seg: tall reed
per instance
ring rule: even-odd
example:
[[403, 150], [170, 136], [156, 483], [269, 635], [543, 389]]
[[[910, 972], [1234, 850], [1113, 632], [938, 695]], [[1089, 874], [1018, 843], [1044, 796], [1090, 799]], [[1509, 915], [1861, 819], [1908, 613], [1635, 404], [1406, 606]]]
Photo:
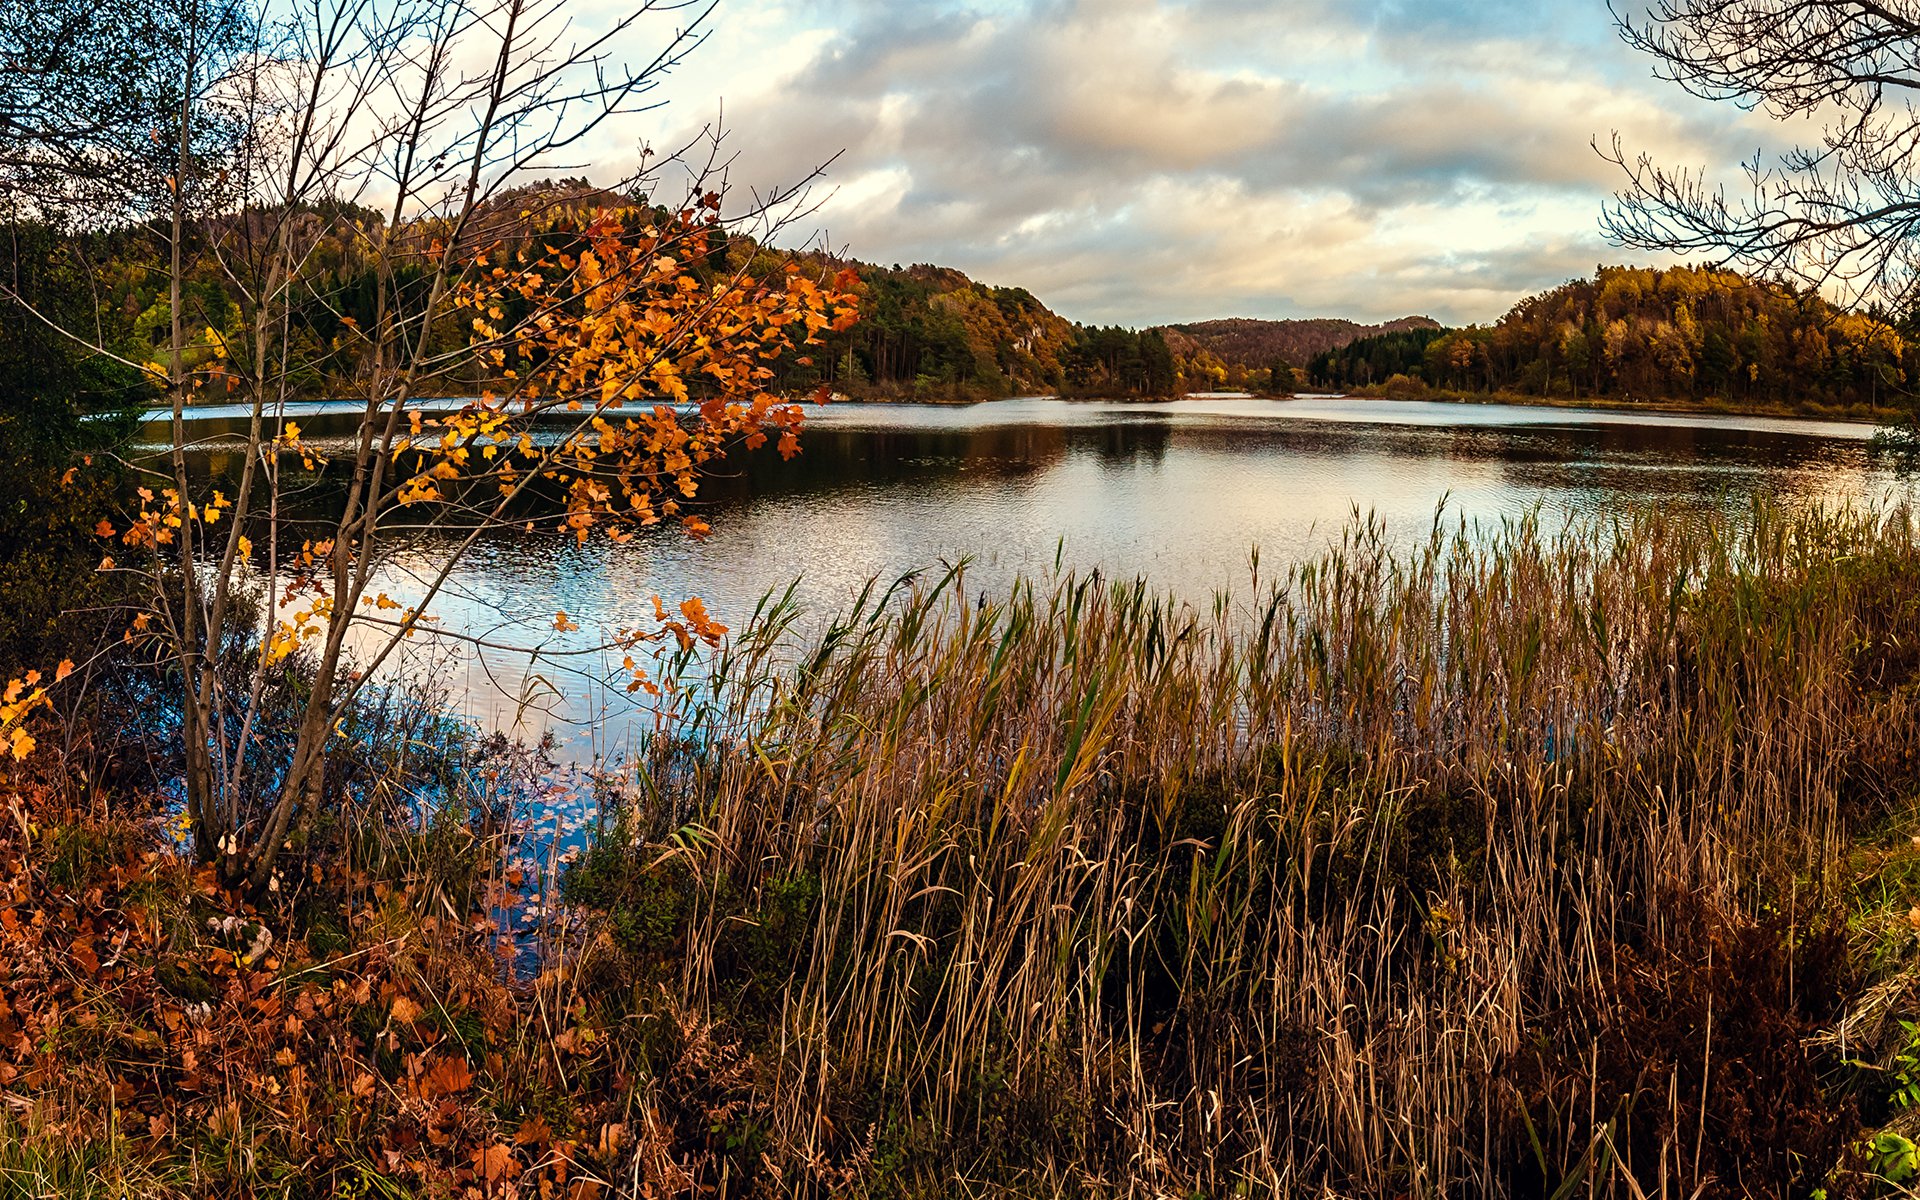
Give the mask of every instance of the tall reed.
[[1357, 519], [1329, 552], [1235, 597], [1186, 604], [1138, 582], [1067, 573], [990, 598], [970, 594], [963, 571], [872, 589], [793, 659], [793, 596], [773, 599], [666, 716], [615, 819], [575, 872], [572, 893], [614, 917], [578, 968], [639, 1015], [662, 1002], [750, 1054], [759, 1169], [789, 1188], [853, 1179], [910, 1193], [1028, 1185], [1037, 1194], [1650, 1195], [1785, 1194], [1814, 1185], [1842, 1158], [1855, 1126], [1800, 1042], [1845, 1000], [1833, 973], [1841, 862], [1852, 824], [1913, 792], [1920, 770], [1920, 526], [1908, 511], [1789, 513], [1762, 505], [1740, 523], [1700, 525], [1651, 511], [1549, 529], [1537, 518], [1481, 529], [1437, 522], [1423, 543], [1397, 552], [1380, 523]]

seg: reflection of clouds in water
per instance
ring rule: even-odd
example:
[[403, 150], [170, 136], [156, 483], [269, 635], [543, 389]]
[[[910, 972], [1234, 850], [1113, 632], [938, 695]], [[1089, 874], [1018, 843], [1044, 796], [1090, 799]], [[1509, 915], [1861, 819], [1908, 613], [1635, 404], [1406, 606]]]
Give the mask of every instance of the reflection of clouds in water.
[[[797, 578], [815, 625], [876, 576], [886, 579], [971, 556], [970, 592], [995, 594], [1020, 574], [1045, 574], [1056, 561], [1121, 577], [1144, 575], [1153, 585], [1202, 602], [1217, 587], [1246, 588], [1249, 549], [1259, 546], [1267, 576], [1337, 539], [1355, 507], [1378, 518], [1398, 545], [1424, 537], [1444, 496], [1447, 518], [1491, 525], [1538, 507], [1549, 519], [1610, 515], [1644, 502], [1709, 519], [1732, 518], [1758, 495], [1804, 504], [1912, 497], [1914, 488], [1869, 465], [1860, 426], [1703, 416], [1678, 418], [1549, 409], [1316, 399], [1282, 402], [1213, 397], [1176, 403], [1113, 404], [1013, 401], [962, 408], [837, 405], [815, 414], [802, 457], [788, 464], [767, 453], [735, 463], [702, 494], [715, 532], [701, 544], [662, 528], [626, 546], [510, 534], [480, 545], [433, 608], [445, 627], [568, 650], [650, 617], [656, 592], [669, 606], [697, 594], [721, 622], [738, 627], [764, 591]], [[518, 713], [544, 671], [561, 694], [542, 701], [581, 724], [567, 757], [616, 752], [648, 720], [621, 696], [592, 688], [553, 662], [530, 671], [526, 654], [467, 650], [430, 669], [481, 721], [537, 731], [542, 713]], [[378, 586], [404, 600], [439, 564], [432, 542], [394, 563]], [[561, 609], [583, 628], [567, 635], [551, 629]], [[434, 661], [423, 647], [407, 655], [415, 664]]]

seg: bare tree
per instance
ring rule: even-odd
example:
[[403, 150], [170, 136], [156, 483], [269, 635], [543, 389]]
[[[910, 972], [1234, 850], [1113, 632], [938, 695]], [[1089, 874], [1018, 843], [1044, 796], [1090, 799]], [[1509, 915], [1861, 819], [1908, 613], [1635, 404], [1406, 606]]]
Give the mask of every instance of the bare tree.
[[1904, 313], [1920, 299], [1920, 180], [1914, 171], [1920, 150], [1920, 5], [1910, 0], [1663, 0], [1645, 7], [1610, 5], [1623, 39], [1657, 59], [1656, 73], [1693, 93], [1819, 130], [1806, 144], [1773, 157], [1758, 154], [1744, 165], [1745, 185], [1732, 192], [1695, 170], [1656, 163], [1648, 155], [1629, 156], [1617, 135], [1603, 154], [1626, 170], [1628, 182], [1605, 212], [1603, 228], [1618, 243], [1636, 248], [1709, 254], [1753, 272], [1775, 274], [1836, 293], [1847, 303], [1876, 303]]
[[[768, 394], [771, 360], [852, 316], [846, 295], [792, 270], [759, 279], [718, 251], [730, 227], [770, 236], [801, 211], [798, 189], [766, 196], [722, 226], [725, 168], [718, 135], [663, 160], [673, 163], [686, 198], [661, 206], [662, 165], [645, 152], [641, 174], [587, 195], [523, 188], [623, 120], [650, 109], [659, 80], [701, 42], [712, 3], [647, 0], [592, 31], [575, 28], [565, 0], [303, 0], [284, 23], [256, 20], [253, 46], [216, 71], [206, 54], [184, 58], [173, 124], [154, 136], [177, 157], [165, 219], [172, 322], [166, 360], [148, 368], [164, 380], [171, 407], [169, 456], [114, 537], [149, 557], [150, 606], [131, 632], [153, 644], [181, 688], [186, 805], [198, 852], [231, 880], [267, 890], [295, 824], [323, 807], [340, 718], [421, 623], [465, 554], [490, 533], [526, 528], [551, 511], [565, 536], [628, 536], [628, 527], [681, 518], [702, 466], [735, 445], [780, 436], [789, 452], [799, 413]], [[235, 113], [246, 134], [217, 176], [232, 198], [213, 216], [197, 213], [186, 195], [200, 129]], [[286, 409], [319, 381], [358, 405], [353, 431], [323, 447], [308, 440]], [[286, 756], [263, 761], [264, 696], [292, 663], [306, 673]], [[664, 634], [694, 641], [717, 631], [697, 606], [608, 632], [605, 644], [628, 651]], [[188, 409], [207, 395], [245, 405], [245, 431], [195, 443]], [[215, 272], [240, 311], [190, 322], [184, 284], [195, 270]], [[411, 594], [395, 598], [378, 589], [395, 555], [423, 548], [432, 566]], [[240, 463], [231, 495], [215, 488], [193, 452], [216, 446]], [[331, 487], [324, 516], [289, 512], [290, 491]], [[658, 52], [628, 64], [615, 51], [656, 32]]]

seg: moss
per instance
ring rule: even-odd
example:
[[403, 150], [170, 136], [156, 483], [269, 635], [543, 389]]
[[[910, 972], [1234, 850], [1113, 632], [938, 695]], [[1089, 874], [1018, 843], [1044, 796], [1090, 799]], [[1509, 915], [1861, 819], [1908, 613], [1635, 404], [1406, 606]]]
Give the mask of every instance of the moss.
[[337, 913], [320, 912], [313, 915], [309, 920], [305, 934], [306, 947], [313, 958], [322, 962], [334, 959], [347, 952], [352, 946], [352, 937]]
[[214, 981], [196, 964], [186, 959], [162, 962], [155, 970], [155, 983], [169, 994], [187, 1003], [203, 1003], [212, 1001], [218, 994]]
[[67, 824], [54, 827], [44, 832], [51, 848], [44, 870], [47, 882], [56, 888], [73, 889], [88, 883], [122, 860], [130, 844], [130, 836], [117, 828], [94, 825]]

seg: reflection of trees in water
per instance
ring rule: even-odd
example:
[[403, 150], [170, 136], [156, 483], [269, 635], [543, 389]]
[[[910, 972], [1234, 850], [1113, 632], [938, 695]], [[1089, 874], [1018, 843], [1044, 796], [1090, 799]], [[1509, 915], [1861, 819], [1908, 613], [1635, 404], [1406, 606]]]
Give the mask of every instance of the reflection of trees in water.
[[811, 429], [802, 436], [802, 454], [784, 461], [770, 449], [734, 456], [703, 491], [704, 502], [722, 507], [758, 497], [831, 492], [909, 483], [919, 485], [959, 478], [1016, 479], [1042, 473], [1066, 455], [1069, 431], [1057, 426], [1009, 425], [966, 430], [886, 429]]
[[1104, 462], [1117, 465], [1144, 461], [1156, 466], [1164, 459], [1173, 438], [1173, 426], [1169, 420], [1157, 419], [1132, 420], [1088, 428], [1075, 428], [1069, 440], [1069, 447], [1076, 451], [1092, 450]]
[[1799, 505], [1854, 496], [1868, 464], [1863, 448], [1853, 443], [1767, 431], [1667, 426], [1647, 427], [1608, 425], [1554, 431], [1549, 444], [1562, 450], [1554, 455], [1506, 457], [1502, 479], [1516, 488], [1563, 496], [1562, 505], [1570, 512], [1601, 517], [1626, 504], [1655, 504], [1666, 510], [1698, 516], [1735, 518], [1759, 496]]
[[[1209, 470], [1212, 462], [1249, 458], [1371, 462], [1364, 487], [1393, 489], [1390, 477], [1375, 470], [1381, 460], [1488, 469], [1506, 486], [1542, 495], [1571, 510], [1600, 513], [1623, 502], [1648, 501], [1725, 512], [1729, 498], [1743, 506], [1755, 493], [1802, 500], [1832, 498], [1866, 466], [1863, 451], [1848, 443], [1781, 432], [1662, 425], [1434, 426], [1182, 419], [1120, 415], [1099, 424], [1018, 423], [965, 428], [816, 426], [803, 436], [801, 455], [784, 462], [771, 447], [725, 460], [704, 485], [699, 507], [720, 514], [759, 498], [854, 495], [907, 487], [952, 492], [960, 505], [969, 484], [1039, 478], [1072, 454], [1091, 455], [1104, 464], [1163, 464], [1189, 455], [1196, 470]], [[308, 489], [290, 494], [284, 513], [295, 546], [307, 528], [331, 521], [345, 481], [323, 476]], [[230, 490], [241, 466], [238, 456], [216, 445], [198, 453], [196, 467]], [[214, 436], [225, 422], [210, 422], [203, 436]]]

